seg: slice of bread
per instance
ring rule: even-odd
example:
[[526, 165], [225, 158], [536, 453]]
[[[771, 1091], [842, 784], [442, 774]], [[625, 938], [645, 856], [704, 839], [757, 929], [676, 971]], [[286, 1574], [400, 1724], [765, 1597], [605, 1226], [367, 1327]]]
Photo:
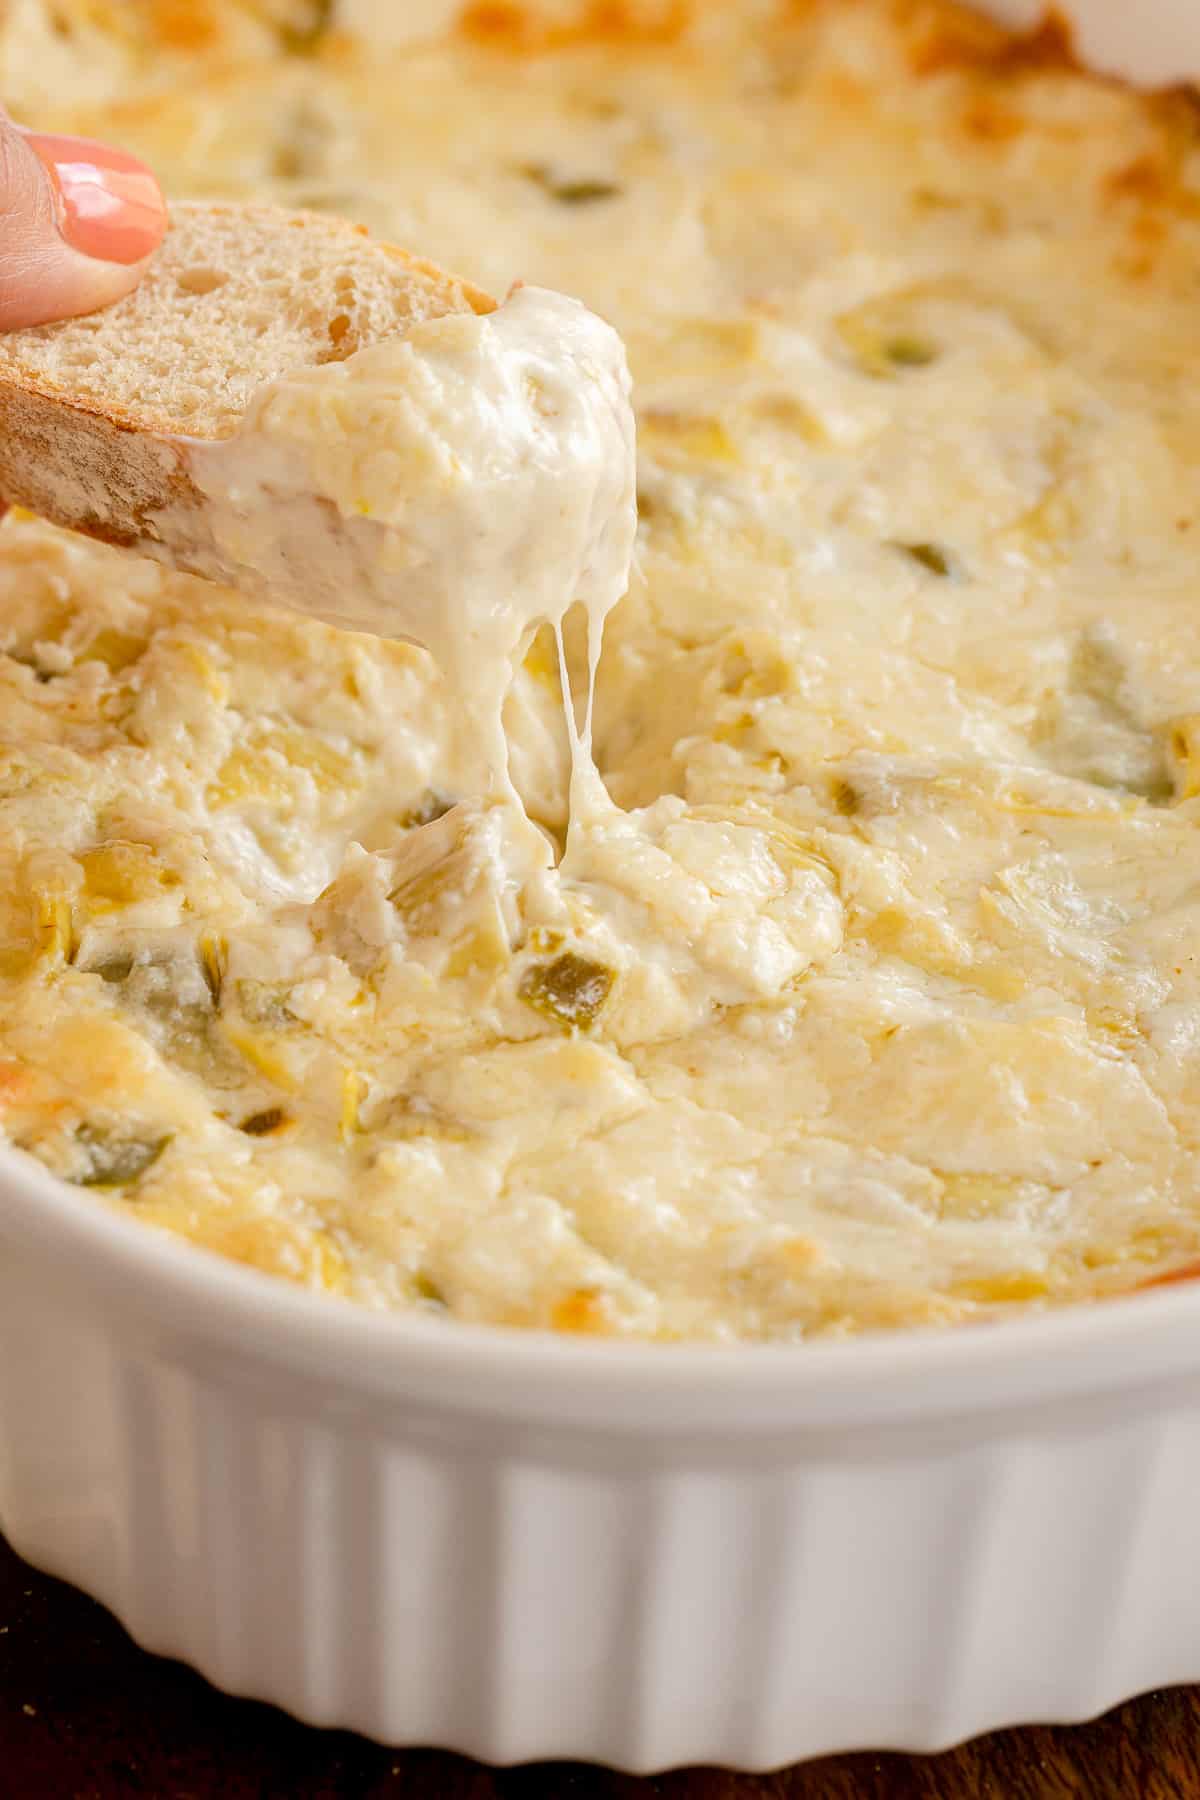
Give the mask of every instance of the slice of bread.
[[232, 434], [252, 392], [262, 383], [297, 368], [334, 361], [427, 317], [495, 308], [494, 299], [421, 259], [370, 238], [365, 229], [332, 217], [254, 205], [188, 203], [173, 207], [168, 234], [136, 291], [98, 314], [0, 335], [0, 497], [66, 526], [204, 574], [217, 575], [202, 520], [203, 501], [187, 472], [184, 439], [218, 439]]

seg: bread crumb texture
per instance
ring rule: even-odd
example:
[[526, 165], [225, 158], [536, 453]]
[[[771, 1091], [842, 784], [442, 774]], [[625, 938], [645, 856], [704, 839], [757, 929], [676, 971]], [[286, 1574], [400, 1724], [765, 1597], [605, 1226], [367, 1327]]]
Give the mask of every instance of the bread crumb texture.
[[168, 235], [137, 289], [118, 304], [82, 318], [7, 334], [0, 339], [0, 378], [18, 376], [46, 393], [68, 392], [73, 399], [112, 410], [139, 426], [210, 439], [232, 433], [251, 393], [263, 383], [296, 368], [343, 360], [356, 350], [422, 320], [470, 304], [461, 284], [340, 219], [270, 207], [203, 205], [183, 201], [173, 209]]

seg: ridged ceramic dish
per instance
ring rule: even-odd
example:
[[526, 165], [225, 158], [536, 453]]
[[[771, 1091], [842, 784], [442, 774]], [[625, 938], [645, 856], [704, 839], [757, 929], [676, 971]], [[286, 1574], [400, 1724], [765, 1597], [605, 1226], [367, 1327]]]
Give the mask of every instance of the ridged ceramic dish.
[[499, 1762], [570, 1755], [640, 1770], [705, 1761], [756, 1769], [859, 1745], [933, 1749], [1005, 1722], [1083, 1719], [1146, 1687], [1200, 1678], [1200, 1619], [1180, 1574], [1200, 1561], [1200, 1363], [1196, 1297], [1187, 1287], [998, 1327], [808, 1348], [671, 1351], [400, 1321], [306, 1295], [110, 1216], [14, 1152], [0, 1154], [0, 1524], [22, 1555], [104, 1600], [148, 1649], [186, 1658], [220, 1686], [398, 1743], [436, 1743]]
[[[1140, 1689], [1200, 1677], [1200, 1619], [1185, 1576], [1200, 1560], [1200, 1298], [1187, 1286], [1015, 1323], [784, 1349], [642, 1348], [383, 1317], [305, 1294], [119, 1219], [16, 1152], [0, 1151], [0, 1525], [22, 1555], [104, 1600], [147, 1648], [185, 1658], [221, 1686], [398, 1743], [437, 1743], [496, 1761], [582, 1756], [640, 1771], [695, 1761], [759, 1768], [855, 1746], [933, 1749], [1002, 1723], [1086, 1718]], [[1164, 0], [1162, 37], [1120, 3], [1075, 3], [1082, 43], [1109, 66], [1131, 45], [1137, 79], [1177, 74], [1185, 4]]]

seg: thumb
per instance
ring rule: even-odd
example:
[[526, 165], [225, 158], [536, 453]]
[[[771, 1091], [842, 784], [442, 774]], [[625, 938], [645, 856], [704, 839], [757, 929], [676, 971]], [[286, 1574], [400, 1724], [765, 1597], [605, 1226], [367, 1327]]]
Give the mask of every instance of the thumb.
[[155, 178], [143, 164], [122, 151], [81, 138], [24, 133], [0, 112], [0, 331], [87, 313], [109, 304], [136, 286], [147, 258], [166, 230], [166, 206]]

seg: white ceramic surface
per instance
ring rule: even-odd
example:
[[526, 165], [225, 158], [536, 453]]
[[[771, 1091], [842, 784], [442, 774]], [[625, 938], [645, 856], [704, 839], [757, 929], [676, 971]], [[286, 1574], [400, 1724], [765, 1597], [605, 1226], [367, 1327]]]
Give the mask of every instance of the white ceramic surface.
[[[1053, 10], [1070, 24], [1076, 49], [1082, 58], [1096, 68], [1144, 86], [1155, 87], [1200, 79], [1200, 0], [1055, 0]], [[1037, 24], [1047, 10], [1045, 0], [979, 0], [980, 6], [1004, 22], [1025, 30]]]
[[103, 1599], [147, 1647], [185, 1658], [226, 1689], [273, 1700], [310, 1721], [352, 1726], [395, 1743], [437, 1743], [497, 1761], [580, 1756], [639, 1770], [707, 1760], [752, 1769], [853, 1746], [935, 1748], [1004, 1722], [1082, 1719], [1145, 1687], [1200, 1678], [1200, 1617], [1189, 1575], [1200, 1563], [1200, 1292], [1184, 1287], [1004, 1326], [810, 1347], [716, 1350], [608, 1345], [373, 1316], [346, 1303], [317, 1299], [116, 1218], [14, 1152], [0, 1152], [0, 1525], [22, 1555]]
[[[1004, 1722], [1081, 1719], [1151, 1685], [1200, 1679], [1200, 1611], [1191, 1594], [1200, 1549], [1200, 1290], [1188, 1286], [1000, 1327], [788, 1349], [701, 1350], [604, 1345], [381, 1317], [304, 1294], [118, 1219], [14, 1152], [0, 1151], [0, 1526], [23, 1555], [104, 1600], [148, 1648], [187, 1658], [220, 1686], [398, 1743], [438, 1743], [496, 1761], [571, 1755], [643, 1770], [702, 1760], [755, 1769], [854, 1746], [934, 1749]], [[1152, 83], [1200, 73], [1200, 6], [1193, 0], [1072, 0], [1080, 45], [1102, 65]], [[1027, 24], [1027, 0], [995, 0], [994, 9]]]

